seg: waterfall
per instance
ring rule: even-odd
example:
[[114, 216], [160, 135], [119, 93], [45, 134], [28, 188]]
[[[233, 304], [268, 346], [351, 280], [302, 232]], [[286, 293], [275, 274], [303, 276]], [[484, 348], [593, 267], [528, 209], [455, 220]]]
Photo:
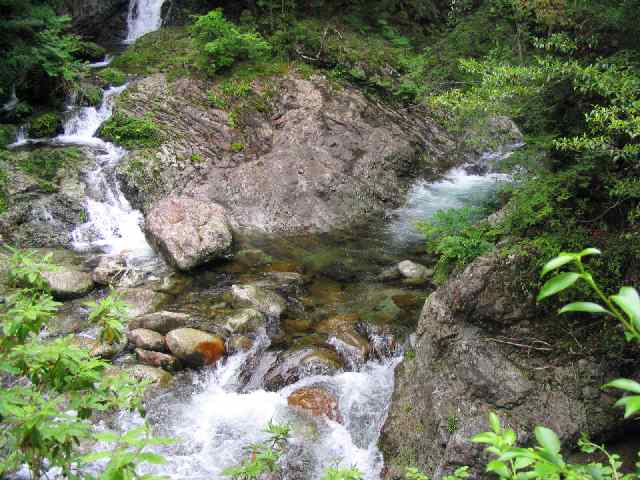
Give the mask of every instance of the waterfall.
[[123, 148], [97, 138], [95, 134], [103, 123], [111, 116], [114, 100], [127, 86], [109, 88], [104, 94], [103, 101], [99, 107], [70, 107], [70, 113], [64, 125], [64, 133], [53, 139], [53, 144], [74, 145], [84, 147], [95, 160], [94, 168], [87, 174], [85, 207], [87, 212], [87, 221], [72, 231], [73, 247], [81, 251], [96, 250], [111, 254], [124, 254], [128, 257], [152, 257], [153, 251], [147, 242], [141, 227], [143, 220], [142, 214], [132, 208], [120, 189], [116, 176], [116, 167], [126, 153]]
[[127, 35], [124, 43], [131, 43], [147, 33], [154, 31], [161, 27], [162, 23], [161, 13], [163, 4], [165, 0], [130, 0], [127, 21]]
[[16, 90], [15, 83], [12, 87], [11, 93], [9, 98], [7, 102], [0, 108], [0, 110], [5, 111], [13, 111], [16, 107], [19, 102], [19, 100], [16, 94]]
[[[253, 355], [269, 355], [265, 350], [269, 343], [257, 341], [252, 351], [236, 354], [219, 363], [217, 367], [199, 372], [192, 386], [195, 391], [185, 402], [185, 392], [177, 390], [167, 392], [149, 401], [147, 414], [159, 434], [178, 438], [179, 442], [176, 446], [158, 447], [157, 451], [166, 457], [167, 463], [156, 467], [143, 467], [144, 472], [166, 475], [173, 479], [208, 480], [227, 480], [221, 473], [225, 468], [239, 464], [247, 455], [246, 446], [267, 439], [263, 430], [270, 421], [292, 426], [289, 453], [284, 457], [285, 468], [292, 467], [307, 480], [318, 480], [327, 467], [338, 466], [347, 467], [356, 466], [363, 474], [365, 480], [380, 480], [383, 466], [383, 459], [377, 445], [394, 386], [394, 370], [401, 358], [395, 357], [380, 361], [369, 361], [355, 371], [339, 373], [334, 376], [315, 376], [307, 377], [277, 392], [270, 392], [258, 387], [248, 389], [241, 386], [241, 373]], [[337, 422], [323, 418], [312, 419], [298, 412], [287, 404], [287, 397], [299, 388], [318, 385], [334, 393], [338, 401], [342, 422]], [[136, 414], [123, 413], [120, 419], [120, 427], [126, 430], [138, 425], [144, 420]]]

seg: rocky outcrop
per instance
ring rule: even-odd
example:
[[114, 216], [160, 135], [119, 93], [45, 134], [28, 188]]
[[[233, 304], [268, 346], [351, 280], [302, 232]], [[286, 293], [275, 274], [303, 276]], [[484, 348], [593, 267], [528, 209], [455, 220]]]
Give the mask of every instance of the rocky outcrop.
[[72, 18], [72, 27], [75, 32], [79, 33], [85, 37], [101, 43], [112, 44], [116, 44], [123, 39], [126, 28], [126, 18], [128, 10], [129, 0], [64, 0], [60, 8], [60, 13], [68, 15]]
[[495, 411], [516, 431], [520, 442], [529, 441], [534, 425], [544, 425], [555, 430], [563, 441], [575, 441], [582, 431], [594, 436], [606, 434], [621, 416], [611, 408], [612, 398], [598, 387], [616, 375], [616, 365], [611, 361], [586, 351], [586, 342], [575, 343], [566, 322], [545, 315], [534, 306], [530, 285], [534, 285], [534, 279], [522, 275], [521, 258], [494, 253], [476, 259], [463, 273], [435, 291], [425, 302], [413, 343], [414, 355], [408, 355], [396, 371], [396, 387], [381, 441], [387, 467], [386, 479], [400, 479], [405, 466], [418, 466], [437, 479], [460, 465], [470, 465], [476, 474], [482, 471], [482, 448], [469, 442], [471, 436], [489, 428], [486, 418], [488, 411]]
[[366, 216], [401, 203], [403, 193], [413, 177], [427, 169], [435, 169], [453, 147], [453, 142], [422, 112], [400, 111], [366, 97], [351, 87], [336, 88], [321, 76], [304, 79], [291, 75], [254, 81], [248, 103], [260, 106], [228, 111], [214, 108], [206, 95], [212, 86], [196, 80], [183, 78], [170, 83], [163, 74], [157, 74], [132, 83], [126, 95], [118, 99], [116, 111], [132, 115], [151, 115], [163, 131], [170, 132], [159, 149], [135, 152], [119, 166], [125, 193], [136, 206], [147, 212], [159, 200], [171, 194], [186, 195], [222, 205], [227, 211], [232, 226], [271, 232], [324, 231], [351, 223]]
[[218, 205], [190, 198], [173, 195], [154, 204], [146, 217], [145, 227], [148, 236], [157, 249], [163, 254], [169, 263], [181, 270], [189, 270], [222, 256], [229, 250], [232, 240], [232, 235], [227, 222], [224, 209]]

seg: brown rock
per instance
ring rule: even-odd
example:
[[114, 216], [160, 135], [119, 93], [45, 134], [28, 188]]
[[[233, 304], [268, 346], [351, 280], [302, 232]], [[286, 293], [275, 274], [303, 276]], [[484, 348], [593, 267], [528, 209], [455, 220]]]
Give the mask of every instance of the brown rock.
[[135, 347], [147, 350], [158, 351], [162, 351], [166, 350], [166, 346], [164, 336], [157, 332], [156, 331], [141, 328], [135, 329], [129, 332], [128, 336], [129, 340]]
[[180, 361], [176, 358], [174, 356], [159, 352], [136, 348], [135, 352], [139, 362], [145, 365], [161, 368], [170, 371], [175, 371], [180, 370], [182, 366]]
[[168, 333], [166, 337], [166, 342], [170, 352], [189, 366], [196, 367], [213, 364], [219, 360], [224, 355], [225, 349], [223, 338], [198, 330], [190, 328], [181, 328]]
[[342, 418], [339, 411], [337, 398], [333, 394], [322, 388], [318, 387], [306, 387], [295, 391], [288, 397], [287, 401], [289, 406], [299, 408], [308, 412], [312, 415], [318, 417], [324, 417], [337, 422], [342, 422]]

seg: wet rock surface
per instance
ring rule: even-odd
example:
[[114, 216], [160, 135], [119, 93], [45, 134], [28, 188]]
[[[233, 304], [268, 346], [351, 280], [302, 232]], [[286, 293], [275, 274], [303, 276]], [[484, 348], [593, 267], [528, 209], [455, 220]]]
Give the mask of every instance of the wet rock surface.
[[141, 315], [132, 319], [129, 323], [129, 328], [133, 330], [138, 329], [145, 329], [154, 331], [164, 335], [168, 333], [172, 330], [188, 326], [191, 321], [191, 317], [187, 314], [178, 312], [166, 311], [159, 311]]
[[268, 316], [275, 317], [280, 317], [287, 307], [285, 300], [279, 295], [274, 292], [252, 285], [232, 285], [231, 292], [235, 302], [240, 306], [251, 306], [256, 310]]
[[334, 394], [321, 387], [308, 387], [297, 390], [290, 394], [287, 400], [288, 405], [305, 411], [316, 417], [324, 417], [337, 422], [342, 422], [342, 420], [339, 409], [338, 401]]
[[219, 360], [224, 355], [225, 349], [224, 342], [221, 338], [211, 334], [190, 328], [182, 328], [169, 332], [166, 336], [166, 343], [169, 350], [174, 356], [189, 366], [196, 367], [213, 364]]
[[[469, 465], [479, 475], [483, 461], [482, 448], [469, 442], [470, 436], [489, 429], [486, 418], [489, 411], [497, 412], [517, 432], [519, 441], [526, 443], [531, 437], [534, 425], [544, 425], [555, 430], [563, 441], [575, 441], [582, 432], [597, 436], [605, 436], [620, 424], [620, 416], [611, 407], [612, 398], [598, 387], [614, 375], [616, 366], [602, 357], [568, 355], [553, 344], [569, 334], [557, 328], [558, 320], [545, 321], [525, 288], [534, 280], [519, 275], [521, 258], [489, 254], [475, 260], [464, 272], [441, 287], [429, 297], [423, 308], [413, 344], [413, 353], [396, 369], [396, 386], [388, 418], [382, 434], [381, 445], [387, 464], [387, 479], [401, 478], [405, 466], [416, 465], [435, 477], [451, 472], [458, 466]], [[584, 395], [586, 387], [594, 395]]]
[[164, 351], [166, 348], [165, 340], [163, 335], [155, 331], [139, 328], [141, 329], [135, 329], [129, 332], [128, 335], [129, 342], [138, 348], [156, 351]]

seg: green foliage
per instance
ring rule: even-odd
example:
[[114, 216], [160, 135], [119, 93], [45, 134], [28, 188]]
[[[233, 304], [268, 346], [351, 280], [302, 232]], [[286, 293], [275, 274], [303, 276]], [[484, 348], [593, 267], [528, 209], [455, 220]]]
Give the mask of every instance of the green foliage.
[[46, 182], [53, 182], [57, 177], [59, 172], [66, 167], [71, 167], [82, 158], [82, 154], [81, 150], [75, 147], [69, 147], [65, 148], [41, 148], [26, 152], [21, 152], [13, 156], [12, 160], [21, 171], [34, 176]]
[[127, 81], [127, 77], [125, 73], [116, 68], [109, 67], [101, 70], [97, 73], [97, 77], [107, 84], [114, 86], [119, 86], [124, 85]]
[[127, 148], [147, 148], [159, 146], [162, 141], [162, 134], [160, 129], [149, 114], [143, 117], [137, 117], [129, 116], [123, 113], [117, 112], [108, 120], [102, 126], [99, 133], [104, 138], [119, 144]]
[[244, 150], [245, 146], [244, 144], [240, 142], [235, 142], [237, 143], [232, 143], [230, 148], [232, 152], [237, 153], [241, 152]]
[[[464, 466], [455, 470], [452, 475], [444, 475], [441, 480], [464, 480], [470, 476], [469, 471], [468, 473], [469, 467]], [[405, 470], [405, 476], [406, 480], [429, 480], [431, 479], [417, 468], [410, 467]]]
[[18, 292], [10, 296], [7, 300], [7, 308], [6, 312], [2, 317], [2, 332], [4, 336], [3, 342], [22, 343], [31, 335], [37, 335], [45, 324], [55, 315], [60, 304], [54, 300], [49, 294], [26, 289]]
[[146, 75], [165, 71], [170, 79], [181, 76], [187, 76], [197, 71], [196, 60], [198, 50], [186, 27], [164, 27], [159, 30], [145, 35], [134, 43], [128, 46], [126, 50], [113, 61], [111, 66], [129, 74]]
[[335, 468], [331, 467], [326, 469], [322, 478], [322, 480], [362, 480], [363, 478], [362, 474], [355, 467], [349, 468]]
[[4, 125], [0, 124], [0, 149], [6, 148], [7, 146], [15, 141], [16, 135], [17, 130], [15, 126], [11, 125]]
[[50, 137], [54, 135], [61, 124], [59, 116], [54, 112], [47, 112], [37, 116], [31, 120], [29, 127], [29, 136], [37, 138]]
[[637, 474], [630, 474], [624, 475], [621, 471], [622, 463], [618, 455], [609, 453], [604, 447], [593, 443], [584, 437], [578, 442], [582, 451], [587, 454], [600, 453], [605, 456], [607, 463], [571, 464], [561, 454], [561, 444], [557, 435], [550, 429], [538, 426], [534, 431], [536, 442], [534, 447], [523, 448], [516, 445], [516, 434], [512, 429], [503, 427], [495, 414], [491, 413], [489, 417], [491, 431], [478, 434], [470, 439], [476, 443], [487, 445], [486, 451], [496, 458], [487, 464], [486, 471], [494, 474], [503, 479], [515, 480], [525, 478], [534, 479], [560, 478], [629, 480], [637, 478]]
[[264, 474], [277, 472], [281, 469], [278, 463], [286, 448], [290, 431], [289, 425], [278, 425], [270, 422], [264, 431], [270, 436], [266, 441], [247, 446], [248, 456], [239, 466], [226, 468], [222, 474], [235, 480], [259, 480]]
[[427, 251], [439, 255], [434, 274], [434, 282], [443, 283], [454, 269], [461, 269], [477, 257], [488, 251], [493, 247], [496, 233], [486, 222], [478, 222], [483, 212], [475, 208], [463, 208], [438, 211], [430, 221], [418, 223], [418, 228], [425, 235]]
[[[560, 309], [558, 313], [577, 313], [600, 314], [612, 317], [622, 325], [626, 340], [640, 343], [640, 296], [634, 288], [626, 286], [621, 288], [616, 295], [606, 295], [583, 263], [583, 258], [601, 254], [596, 248], [588, 248], [576, 253], [565, 252], [549, 261], [543, 268], [541, 273], [542, 277], [563, 267], [571, 265], [575, 266], [575, 271], [557, 273], [543, 285], [538, 296], [538, 301], [548, 298], [572, 287], [579, 281], [586, 283], [589, 288], [598, 298], [601, 303], [596, 303], [589, 301], [579, 301], [568, 304]], [[640, 384], [626, 379], [619, 379], [609, 383], [604, 387], [611, 388], [618, 388], [633, 393], [639, 394], [624, 397], [618, 401], [615, 406], [625, 407], [625, 418], [640, 412]]]
[[100, 328], [99, 341], [106, 344], [111, 344], [119, 342], [123, 338], [124, 324], [127, 319], [128, 306], [113, 291], [110, 295], [98, 301], [85, 303], [89, 308], [89, 321]]
[[43, 257], [35, 251], [22, 251], [9, 246], [8, 248], [11, 254], [8, 263], [8, 281], [10, 286], [27, 288], [44, 292], [48, 290], [48, 283], [42, 274], [47, 271], [53, 271], [56, 267], [51, 262], [52, 254], [48, 254]]
[[[70, 85], [78, 79], [81, 65], [74, 57], [80, 46], [79, 38], [66, 32], [71, 18], [56, 15], [57, 2], [44, 0], [5, 0], [2, 5], [2, 15], [0, 19], [0, 96], [7, 95], [14, 84], [18, 91], [25, 92], [29, 101], [33, 97], [47, 101], [59, 94], [69, 90]], [[45, 96], [40, 94], [43, 84]]]
[[112, 450], [91, 453], [80, 458], [81, 464], [91, 464], [99, 460], [109, 459], [109, 461], [99, 477], [87, 476], [87, 480], [114, 480], [118, 479], [137, 480], [160, 480], [166, 477], [151, 475], [140, 475], [137, 471], [138, 465], [149, 464], [157, 465], [167, 463], [162, 456], [144, 450], [149, 446], [168, 445], [175, 443], [173, 439], [152, 436], [148, 425], [146, 424], [141, 427], [130, 430], [121, 436], [110, 432], [100, 433], [95, 436], [98, 441], [115, 445]]
[[201, 66], [207, 73], [212, 74], [232, 66], [235, 62], [245, 60], [255, 60], [264, 57], [270, 53], [271, 47], [260, 34], [253, 32], [242, 32], [232, 23], [225, 19], [221, 10], [217, 9], [197, 18], [192, 28], [192, 34], [202, 53]]
[[[142, 394], [148, 383], [140, 382], [124, 374], [116, 375], [106, 374], [108, 363], [94, 357], [86, 350], [72, 345], [72, 337], [56, 339], [45, 344], [38, 334], [56, 312], [59, 305], [47, 294], [42, 272], [52, 269], [47, 258], [37, 261], [34, 253], [23, 253], [14, 250], [9, 262], [9, 281], [12, 285], [27, 287], [11, 296], [3, 308], [0, 356], [0, 374], [12, 376], [16, 381], [0, 390], [0, 416], [2, 423], [0, 430], [0, 448], [5, 454], [0, 461], [0, 476], [5, 476], [26, 463], [33, 478], [40, 478], [48, 469], [59, 467], [64, 478], [99, 478], [104, 480], [150, 478], [136, 474], [136, 465], [143, 463], [159, 463], [162, 458], [143, 450], [148, 445], [167, 444], [167, 439], [151, 439], [147, 429], [139, 429], [126, 433], [121, 437], [105, 433], [95, 436], [88, 419], [97, 412], [127, 409], [141, 409]], [[116, 447], [108, 453], [101, 452], [91, 457], [81, 457], [78, 450], [81, 442], [108, 441], [118, 438]], [[93, 314], [97, 322], [104, 322], [104, 318], [122, 312], [122, 305], [113, 300], [97, 307]], [[82, 472], [82, 467], [98, 459], [108, 460], [101, 466], [91, 465], [91, 473]]]
[[104, 93], [103, 89], [97, 86], [88, 84], [81, 84], [77, 91], [78, 102], [83, 105], [94, 106], [98, 106], [102, 103]]

